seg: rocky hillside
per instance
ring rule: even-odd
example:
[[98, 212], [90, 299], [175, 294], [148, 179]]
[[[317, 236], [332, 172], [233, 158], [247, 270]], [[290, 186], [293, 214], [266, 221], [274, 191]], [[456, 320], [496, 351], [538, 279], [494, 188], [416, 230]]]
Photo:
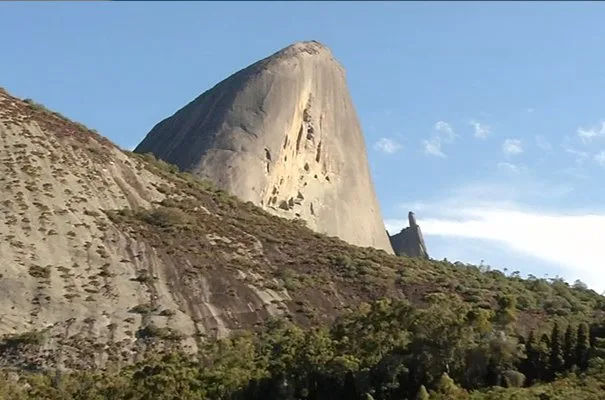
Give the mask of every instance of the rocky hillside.
[[170, 117], [157, 124], [134, 151], [141, 153], [148, 152], [201, 178], [210, 180], [219, 187], [245, 201], [250, 201], [279, 217], [303, 219], [312, 230], [340, 238], [354, 245], [375, 247], [392, 253], [370, 174], [363, 134], [347, 86], [344, 68], [335, 59], [329, 49], [316, 41], [296, 43], [234, 74], [204, 93]]
[[0, 347], [0, 361], [5, 365], [27, 367], [54, 366], [72, 368], [85, 368], [130, 362], [167, 346], [194, 350], [204, 338], [220, 337], [235, 331], [263, 326], [269, 318], [283, 316], [304, 327], [331, 321], [344, 310], [380, 297], [404, 298], [421, 307], [428, 296], [443, 293], [457, 295], [464, 301], [490, 310], [502, 303], [502, 296], [515, 296], [519, 313], [517, 330], [525, 331], [550, 318], [562, 315], [584, 321], [602, 317], [604, 298], [589, 290], [570, 287], [562, 281], [524, 280], [515, 275], [508, 277], [497, 271], [480, 271], [477, 267], [387, 255], [385, 251], [354, 246], [308, 229], [302, 221], [281, 219], [250, 203], [245, 203], [155, 158], [122, 151], [103, 137], [29, 100], [22, 100], [0, 90], [0, 290], [0, 333], [5, 335]]

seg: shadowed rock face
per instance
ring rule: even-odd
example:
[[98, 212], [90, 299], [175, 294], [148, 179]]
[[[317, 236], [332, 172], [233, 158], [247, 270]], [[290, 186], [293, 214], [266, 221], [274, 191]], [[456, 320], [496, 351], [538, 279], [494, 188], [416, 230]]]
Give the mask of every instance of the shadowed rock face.
[[364, 140], [355, 110], [347, 88], [344, 70], [328, 49], [316, 41], [294, 44], [232, 75], [154, 127], [134, 151], [141, 153], [149, 152], [201, 178], [210, 180], [223, 189], [246, 201], [250, 201], [281, 217], [303, 219], [311, 229], [338, 237], [355, 245], [376, 247], [392, 253], [371, 179]]
[[421, 230], [417, 223], [413, 212], [409, 212], [408, 217], [409, 223], [409, 227], [404, 229], [399, 233], [390, 237], [391, 244], [396, 255], [406, 255], [412, 257], [419, 257], [428, 259], [429, 258], [428, 254]]

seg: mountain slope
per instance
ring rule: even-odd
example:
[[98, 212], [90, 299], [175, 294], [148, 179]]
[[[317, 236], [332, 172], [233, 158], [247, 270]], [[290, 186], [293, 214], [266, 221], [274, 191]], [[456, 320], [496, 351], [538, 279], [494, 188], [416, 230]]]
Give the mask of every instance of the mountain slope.
[[473, 266], [391, 256], [380, 250], [352, 246], [336, 238], [329, 238], [304, 227], [301, 222], [279, 218], [251, 204], [241, 201], [188, 174], [177, 173], [176, 168], [147, 156], [124, 152], [99, 135], [32, 102], [22, 101], [0, 90], [0, 286], [2, 290], [0, 332], [7, 335], [0, 347], [0, 361], [6, 365], [80, 368], [102, 366], [109, 362], [128, 363], [166, 346], [195, 349], [204, 337], [221, 337], [238, 330], [254, 329], [273, 317], [282, 315], [303, 326], [327, 323], [348, 308], [353, 308], [363, 302], [384, 297], [409, 299], [415, 306], [424, 306], [426, 298], [440, 293], [458, 296], [464, 301], [487, 309], [497, 308], [505, 295], [515, 297], [519, 315], [517, 329], [523, 332], [557, 315], [579, 320], [602, 319], [603, 297], [583, 288], [571, 288], [562, 281], [524, 280], [494, 271], [483, 272]]
[[[51, 328], [48, 335], [49, 350], [60, 350], [80, 338], [129, 347], [137, 331], [152, 322], [159, 327], [169, 325], [182, 334], [190, 336], [198, 332], [214, 335], [228, 332], [222, 319], [232, 313], [236, 316], [242, 312], [212, 299], [213, 287], [196, 299], [194, 308], [183, 312], [183, 298], [198, 295], [174, 288], [169, 280], [175, 266], [164, 261], [147, 243], [134, 240], [111, 224], [103, 210], [146, 207], [166, 196], [156, 189], [161, 184], [163, 188], [170, 187], [172, 182], [150, 172], [141, 160], [127, 155], [106, 140], [32, 103], [23, 102], [2, 92], [0, 96], [0, 137], [2, 145], [0, 208], [1, 288], [5, 294], [0, 302], [3, 315], [0, 321], [0, 333], [15, 333]], [[248, 313], [271, 314], [262, 307], [277, 308], [283, 297], [242, 284], [242, 308]], [[152, 304], [164, 316], [148, 317], [146, 310]], [[200, 276], [194, 283], [195, 289], [209, 285], [205, 276]], [[237, 286], [241, 279], [235, 275], [223, 279]], [[98, 361], [74, 356], [73, 360]], [[153, 283], [145, 281], [148, 275]]]
[[292, 45], [230, 76], [154, 127], [134, 151], [140, 153], [151, 152], [157, 157], [210, 181], [244, 201], [250, 201], [272, 213], [283, 217], [303, 219], [311, 229], [340, 238], [355, 245], [376, 247], [392, 253], [370, 174], [363, 134], [347, 86], [344, 69], [334, 58], [329, 49], [317, 42], [301, 42]]

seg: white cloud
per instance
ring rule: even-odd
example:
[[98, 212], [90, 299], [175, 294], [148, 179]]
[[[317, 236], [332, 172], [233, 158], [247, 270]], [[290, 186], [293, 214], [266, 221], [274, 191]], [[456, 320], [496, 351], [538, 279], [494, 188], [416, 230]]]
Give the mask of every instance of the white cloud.
[[534, 111], [534, 109], [532, 108], [526, 108], [526, 112], [529, 113], [533, 113]]
[[598, 135], [598, 132], [592, 129], [588, 129], [578, 128], [577, 130], [577, 134], [584, 143], [586, 143], [593, 139], [594, 137]]
[[[501, 252], [509, 255], [525, 257], [526, 267], [522, 269], [523, 273], [536, 273], [527, 267], [532, 265], [531, 259], [544, 262], [562, 271], [561, 276], [570, 282], [580, 279], [597, 291], [605, 291], [605, 265], [601, 262], [605, 257], [605, 249], [602, 244], [602, 239], [605, 235], [605, 211], [567, 210], [555, 210], [547, 211], [542, 208], [538, 209], [523, 205], [515, 199], [519, 191], [512, 192], [505, 186], [477, 186], [459, 191], [459, 195], [431, 203], [422, 203], [423, 211], [416, 214], [424, 235], [443, 238], [454, 244], [458, 240], [467, 239], [480, 240], [487, 244], [499, 246]], [[537, 185], [534, 189], [538, 191], [544, 191], [543, 196], [566, 195], [562, 187], [554, 187], [549, 191], [547, 186]], [[387, 229], [392, 232], [407, 226], [407, 220], [403, 219], [386, 220]], [[518, 265], [504, 265], [510, 269], [521, 269]], [[476, 197], [476, 193], [487, 193], [483, 198]], [[470, 260], [461, 260], [477, 262], [472, 255]], [[500, 197], [506, 191], [509, 195]]]
[[469, 125], [473, 126], [474, 132], [474, 136], [477, 138], [484, 139], [488, 137], [491, 133], [491, 129], [490, 127], [475, 120], [471, 120]]
[[519, 154], [523, 152], [523, 147], [521, 141], [518, 139], [507, 139], [502, 143], [502, 148], [503, 152], [507, 155], [514, 155]]
[[520, 168], [516, 165], [508, 162], [499, 162], [497, 165], [498, 168], [502, 170], [514, 173], [518, 173], [520, 172]]
[[374, 149], [375, 149], [384, 153], [391, 154], [393, 154], [400, 150], [401, 150], [402, 146], [399, 143], [392, 139], [386, 138], [382, 137], [384, 138], [379, 139], [374, 145]]
[[548, 151], [552, 149], [552, 146], [550, 142], [541, 135], [537, 135], [535, 138], [535, 139], [537, 146], [543, 150]]
[[596, 127], [588, 128], [579, 127], [576, 132], [578, 137], [582, 140], [583, 143], [589, 143], [593, 139], [600, 136], [605, 136], [605, 121], [602, 121], [600, 127]]
[[441, 142], [440, 138], [436, 137], [429, 140], [424, 140], [423, 142], [424, 146], [424, 150], [427, 155], [435, 156], [445, 158], [446, 156], [444, 152], [442, 151], [441, 146]]
[[605, 289], [605, 268], [601, 262], [605, 254], [601, 243], [605, 233], [605, 214], [600, 215], [594, 214], [580, 215], [548, 214], [532, 211], [523, 211], [511, 209], [485, 208], [463, 210], [463, 220], [443, 219], [429, 219], [420, 221], [424, 233], [428, 235], [453, 236], [495, 241], [507, 246], [510, 250], [532, 256], [567, 269], [567, 279], [578, 277], [587, 282], [599, 283], [598, 291]]
[[445, 158], [446, 154], [443, 152], [442, 145], [445, 143], [452, 143], [455, 139], [459, 137], [455, 132], [451, 125], [444, 121], [439, 121], [435, 123], [434, 127], [435, 133], [431, 139], [423, 141], [424, 150], [425, 154], [438, 157]]
[[604, 167], [605, 167], [605, 150], [603, 150], [595, 155], [595, 161], [600, 165]]
[[442, 134], [443, 134], [445, 140], [450, 142], [454, 140], [456, 137], [456, 135], [451, 125], [448, 123], [444, 121], [438, 121], [435, 125], [434, 129], [438, 132]]

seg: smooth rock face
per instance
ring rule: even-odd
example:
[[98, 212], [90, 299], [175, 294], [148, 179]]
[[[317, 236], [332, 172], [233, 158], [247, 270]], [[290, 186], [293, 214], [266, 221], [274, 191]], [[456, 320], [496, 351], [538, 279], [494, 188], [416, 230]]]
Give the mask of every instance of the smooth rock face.
[[282, 217], [304, 219], [310, 228], [360, 246], [372, 246], [393, 253], [384, 225], [370, 174], [363, 135], [347, 87], [344, 70], [326, 47], [315, 41], [294, 44], [240, 71], [216, 85], [170, 117], [157, 124], [134, 151], [141, 153], [150, 153], [199, 177], [211, 180], [221, 188], [246, 201], [250, 201]]
[[390, 237], [391, 244], [394, 250], [396, 255], [406, 255], [412, 257], [419, 257], [427, 259], [429, 258], [428, 254], [421, 230], [416, 221], [414, 213], [410, 211], [408, 215], [409, 227], [404, 229], [399, 233]]

